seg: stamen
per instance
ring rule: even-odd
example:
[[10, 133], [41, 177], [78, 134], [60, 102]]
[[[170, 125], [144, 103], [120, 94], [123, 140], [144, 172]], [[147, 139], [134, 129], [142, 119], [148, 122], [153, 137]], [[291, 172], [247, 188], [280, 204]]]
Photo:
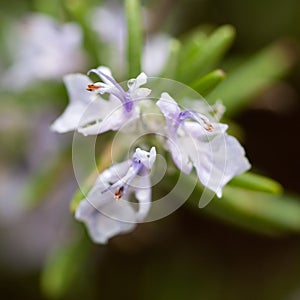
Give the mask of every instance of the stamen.
[[204, 129], [210, 132], [212, 132], [214, 129], [213, 125], [206, 120], [202, 118], [201, 118], [205, 126], [204, 125]]
[[88, 91], [94, 91], [99, 89], [100, 88], [102, 87], [99, 85], [93, 84], [95, 83], [91, 83], [89, 84], [88, 85], [86, 89]]
[[117, 201], [118, 200], [123, 196], [124, 188], [124, 186], [122, 186], [115, 192], [114, 197]]
[[[92, 69], [86, 74], [91, 75], [89, 74], [94, 73], [96, 74], [103, 79], [104, 78], [111, 83], [106, 83], [109, 87], [108, 89], [100, 91], [101, 94], [101, 92], [105, 93], [109, 93], [113, 95], [119, 99], [127, 112], [131, 112], [133, 108], [134, 104], [129, 93], [130, 92], [125, 92], [124, 90], [118, 82], [112, 77], [104, 72], [101, 71], [97, 69]], [[99, 89], [105, 87], [98, 84], [94, 84], [88, 84], [88, 87], [85, 89], [89, 91], [94, 91]]]
[[199, 123], [204, 129], [210, 132], [211, 132], [214, 130], [214, 126], [210, 123], [207, 117], [203, 115], [202, 114], [187, 110], [183, 110], [185, 111], [180, 112], [179, 117], [179, 121], [182, 122], [186, 120], [187, 119], [192, 119]]

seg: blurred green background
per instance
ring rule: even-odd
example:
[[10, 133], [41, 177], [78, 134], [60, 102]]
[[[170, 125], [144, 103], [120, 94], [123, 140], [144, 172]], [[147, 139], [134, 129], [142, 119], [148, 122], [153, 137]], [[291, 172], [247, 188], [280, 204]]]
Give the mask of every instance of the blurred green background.
[[[68, 207], [77, 187], [72, 168], [71, 151], [72, 133], [60, 136], [49, 131], [49, 126], [67, 104], [67, 96], [62, 81], [35, 82], [26, 90], [14, 91], [14, 82], [1, 89], [0, 133], [1, 137], [0, 184], [0, 291], [2, 299], [211, 299], [234, 300], [245, 299], [300, 300], [300, 197], [296, 196], [290, 202], [287, 197], [287, 206], [274, 204], [277, 211], [273, 212], [273, 203], [255, 192], [243, 199], [243, 192], [227, 190], [227, 195], [233, 195], [233, 200], [217, 200], [202, 210], [195, 210], [188, 203], [167, 218], [148, 224], [141, 224], [130, 234], [113, 238], [107, 246], [93, 245], [84, 232], [83, 227], [74, 220]], [[150, 11], [149, 33], [163, 31], [183, 41], [198, 28], [209, 32], [216, 26], [231, 24], [236, 30], [236, 36], [224, 59], [214, 61], [214, 68], [222, 68], [229, 76], [214, 91], [208, 94], [208, 100], [215, 101], [221, 94], [227, 107], [233, 132], [242, 141], [254, 170], [279, 182], [290, 195], [300, 194], [299, 167], [300, 69], [298, 61], [300, 32], [300, 2], [295, 0], [246, 0], [242, 1], [224, 0], [176, 1], [166, 0], [141, 1]], [[34, 12], [47, 13], [61, 22], [76, 21], [83, 26], [84, 41], [83, 46], [87, 57], [85, 66], [73, 70], [83, 72], [103, 62], [97, 53], [102, 45], [87, 26], [85, 13], [104, 2], [93, 0], [37, 1], [1, 1], [0, 20], [1, 27], [0, 70], [2, 75], [12, 62], [8, 44], [16, 48], [21, 47], [8, 28], [26, 14]], [[187, 77], [178, 72], [174, 78], [189, 81]], [[207, 57], [207, 69], [204, 73], [212, 71]], [[262, 75], [268, 79], [264, 83]]]

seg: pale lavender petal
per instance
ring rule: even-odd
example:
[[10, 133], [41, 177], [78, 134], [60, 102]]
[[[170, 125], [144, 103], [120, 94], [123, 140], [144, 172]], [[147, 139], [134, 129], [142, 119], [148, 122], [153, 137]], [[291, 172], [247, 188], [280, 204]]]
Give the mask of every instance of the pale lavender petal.
[[231, 180], [235, 176], [241, 174], [250, 168], [250, 164], [245, 156], [244, 150], [236, 139], [226, 134], [213, 138], [209, 143], [199, 143], [197, 150], [197, 154], [194, 152], [190, 154], [197, 172], [198, 177], [202, 184], [216, 193], [218, 197], [222, 197], [222, 189], [227, 182]]
[[86, 90], [87, 86], [91, 81], [89, 77], [83, 74], [77, 73], [73, 74], [69, 74], [65, 76], [64, 77], [64, 83], [67, 89], [70, 102], [89, 103], [91, 102], [91, 96], [94, 97], [91, 93]]
[[163, 34], [156, 34], [147, 39], [145, 45], [143, 54], [142, 61], [143, 70], [150, 76], [154, 76], [159, 75], [164, 68], [166, 64], [167, 60], [169, 56], [169, 48], [171, 39], [170, 36]]
[[136, 198], [139, 202], [139, 207], [138, 211], [136, 215], [138, 221], [143, 221], [146, 217], [150, 209], [151, 205], [151, 195], [152, 197], [151, 188], [151, 182], [149, 174], [144, 176], [141, 176], [136, 180], [135, 185], [135, 194]]
[[179, 138], [177, 139], [168, 139], [167, 142], [167, 146], [172, 156], [174, 162], [177, 167], [183, 172], [187, 174], [191, 173], [192, 167], [193, 167], [187, 151], [186, 147], [189, 147], [189, 145], [185, 146], [184, 142], [184, 138]]
[[100, 72], [98, 73], [104, 83], [108, 84], [106, 85], [114, 86], [114, 83], [116, 83], [116, 81], [113, 77], [111, 71], [108, 67], [103, 66], [99, 66], [96, 70]]
[[133, 92], [132, 92], [131, 96], [133, 100], [133, 101], [140, 100], [144, 98], [148, 97], [151, 92], [151, 89], [145, 88], [138, 88], [138, 89]]
[[245, 150], [240, 144], [237, 139], [232, 136], [226, 135], [226, 151], [227, 155], [226, 160], [226, 167], [224, 176], [223, 181], [223, 186], [228, 182], [234, 177], [250, 169], [251, 166], [248, 160], [245, 156]]
[[[149, 172], [145, 172], [147, 166], [142, 163], [145, 162], [150, 168], [152, 166], [156, 156], [156, 151], [153, 146], [149, 153], [138, 148], [135, 153], [132, 159], [121, 163], [116, 164], [107, 169], [98, 176], [95, 184], [84, 200], [81, 201], [76, 210], [75, 216], [77, 220], [84, 222], [93, 241], [97, 243], [106, 243], [108, 239], [118, 234], [129, 232], [134, 228], [136, 223], [145, 219], [151, 205], [151, 184]], [[133, 205], [129, 200], [132, 193], [135, 193], [136, 198], [139, 202], [139, 206], [138, 211], [134, 209]], [[116, 192], [120, 193], [120, 197], [116, 197]], [[119, 191], [122, 186], [122, 192]]]
[[18, 44], [18, 47], [14, 47], [13, 51], [8, 50], [12, 56], [13, 64], [2, 77], [3, 84], [8, 85], [13, 79], [14, 83], [14, 89], [22, 89], [38, 80], [53, 79], [59, 79], [64, 75], [82, 68], [85, 63], [84, 55], [81, 50], [82, 33], [80, 28], [77, 24], [73, 23], [60, 24], [54, 19], [48, 16], [41, 14], [31, 14], [26, 17], [17, 25], [11, 38], [15, 45]]
[[185, 130], [186, 134], [191, 136], [191, 137], [203, 139], [201, 140], [205, 141], [210, 140], [216, 136], [217, 135], [224, 134], [228, 128], [228, 124], [216, 123], [210, 123], [212, 124], [214, 129], [212, 131], [208, 131], [200, 124], [196, 122], [186, 121], [185, 121], [183, 125], [182, 125]]
[[150, 151], [151, 152], [149, 152], [142, 150], [139, 148], [136, 149], [135, 156], [139, 162], [140, 161], [147, 169], [151, 169], [156, 159], [156, 151], [155, 147], [152, 147]]
[[95, 86], [99, 86], [99, 89], [97, 89], [93, 92], [96, 93], [103, 94], [108, 93], [112, 93], [116, 90], [115, 86], [111, 85], [101, 82], [95, 82], [94, 84]]
[[104, 185], [104, 189], [110, 184], [108, 183], [113, 183], [120, 180], [121, 178], [125, 176], [130, 166], [131, 162], [131, 160], [128, 160], [123, 162], [112, 165], [112, 166], [101, 173], [98, 178], [96, 182], [96, 185], [100, 184], [102, 182]]
[[79, 132], [86, 136], [89, 135], [95, 135], [100, 134], [106, 132], [110, 130], [117, 130], [123, 125], [128, 122], [127, 117], [124, 113], [123, 108], [119, 101], [115, 97], [111, 97], [109, 101], [106, 101], [105, 106], [105, 110], [101, 116], [94, 124], [90, 124], [86, 126], [79, 128], [78, 131]]
[[137, 76], [138, 77], [134, 79], [130, 79], [127, 84], [128, 84], [129, 92], [132, 92], [139, 88], [141, 86], [147, 83], [147, 75], [143, 72]]
[[95, 135], [103, 133], [112, 130], [118, 130], [122, 125], [122, 119], [113, 117], [116, 114], [111, 114], [103, 120], [99, 122], [94, 123], [94, 124], [79, 128], [78, 131], [79, 132], [86, 136], [91, 135]]
[[102, 99], [98, 96], [85, 90], [85, 89], [90, 81], [88, 77], [84, 75], [80, 74], [71, 74], [64, 77], [64, 81], [68, 91], [70, 102], [69, 104], [61, 116], [52, 124], [51, 129], [57, 132], [62, 133], [76, 129], [81, 126], [83, 126], [100, 118], [105, 114], [105, 110], [107, 106], [106, 101]]
[[[110, 181], [114, 181], [124, 174], [128, 168], [128, 161], [115, 165], [103, 172], [98, 178], [94, 186], [85, 199], [81, 201], [76, 210], [75, 216], [77, 220], [84, 222], [87, 227], [92, 240], [97, 243], [106, 243], [109, 238], [118, 234], [125, 233], [131, 230], [135, 227], [136, 217], [136, 213], [127, 200], [117, 201], [115, 200], [111, 191], [103, 192], [109, 185]], [[124, 220], [127, 220], [131, 222], [125, 222]]]
[[120, 48], [124, 46], [124, 42], [126, 35], [124, 15], [123, 7], [118, 3], [114, 1], [106, 1], [99, 7], [92, 7], [90, 15], [90, 25], [100, 36], [102, 40], [109, 44], [112, 44], [117, 51], [117, 53], [120, 53]]
[[[127, 201], [118, 202], [111, 198], [111, 202], [104, 203], [104, 204], [96, 209], [90, 200], [89, 201], [85, 200], [81, 201], [76, 211], [75, 218], [85, 223], [88, 229], [90, 235], [92, 239], [95, 243], [99, 243], [103, 244], [107, 243], [108, 239], [116, 235], [129, 232], [136, 226], [135, 223], [129, 223], [121, 221], [124, 219], [135, 219], [135, 212]], [[101, 211], [105, 211], [105, 214], [101, 213]]]
[[167, 119], [171, 120], [177, 117], [181, 111], [178, 105], [175, 101], [169, 94], [164, 92], [161, 96], [159, 100], [156, 104]]
[[128, 91], [133, 101], [136, 100], [138, 100], [147, 97], [151, 92], [151, 90], [147, 88], [141, 88], [139, 87], [147, 83], [147, 76], [146, 74], [142, 72], [136, 79], [130, 79], [127, 84], [129, 89]]

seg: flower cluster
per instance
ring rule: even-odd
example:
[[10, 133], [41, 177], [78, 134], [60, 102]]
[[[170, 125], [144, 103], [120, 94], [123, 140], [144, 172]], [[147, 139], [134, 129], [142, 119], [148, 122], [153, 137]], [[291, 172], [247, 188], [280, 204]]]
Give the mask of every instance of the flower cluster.
[[[113, 78], [109, 69], [102, 66], [96, 69], [92, 69], [89, 73], [96, 73], [102, 80], [102, 82], [90, 83], [89, 77], [82, 74], [72, 74], [65, 76], [64, 80], [68, 90], [70, 99], [70, 104], [60, 118], [55, 121], [51, 128], [55, 131], [62, 133], [72, 130], [76, 130], [85, 135], [93, 135], [103, 133], [110, 130], [119, 130], [125, 123], [138, 118], [139, 114], [138, 102], [148, 96], [152, 92], [148, 89], [139, 87], [147, 83], [147, 77], [143, 72], [135, 79], [128, 80], [128, 91], [125, 91], [117, 81]], [[106, 93], [110, 95], [109, 102], [99, 96]]]
[[[215, 193], [218, 197], [222, 197], [222, 188], [235, 176], [249, 169], [250, 165], [245, 155], [244, 150], [237, 140], [226, 133], [228, 126], [217, 121], [207, 110], [203, 109], [202, 101], [198, 101], [200, 105], [193, 105], [199, 109], [181, 109], [175, 100], [167, 93], [163, 92], [157, 102], [153, 101], [153, 109], [158, 107], [165, 123], [163, 124], [164, 146], [170, 153], [177, 168], [186, 174], [190, 174], [194, 167], [201, 184]], [[85, 199], [81, 201], [76, 210], [75, 217], [86, 224], [93, 240], [98, 243], [106, 243], [110, 237], [132, 230], [136, 223], [143, 222], [146, 218], [151, 207], [151, 182], [150, 178], [151, 170], [156, 159], [156, 148], [152, 147], [150, 152], [137, 148], [130, 159], [112, 166], [101, 173]], [[52, 130], [62, 133], [72, 130], [76, 130], [84, 135], [97, 135], [110, 130], [115, 131], [121, 130], [126, 123], [137, 122], [145, 122], [141, 108], [141, 104], [150, 95], [151, 90], [142, 86], [147, 83], [147, 77], [145, 73], [141, 73], [137, 78], [128, 80], [126, 89], [114, 79], [109, 69], [103, 66], [90, 70], [88, 74], [93, 73], [99, 76], [101, 81], [92, 83], [88, 76], [80, 74], [70, 74], [64, 78], [71, 102], [64, 112], [52, 125]], [[217, 108], [223, 109], [222, 105], [217, 104]], [[137, 201], [131, 202], [132, 195]], [[104, 94], [108, 94], [109, 98], [104, 98]]]
[[[94, 186], [85, 199], [81, 201], [76, 211], [75, 217], [80, 220], [86, 223], [93, 241], [97, 243], [105, 243], [111, 237], [117, 234], [127, 232], [133, 229], [136, 223], [144, 220], [150, 208], [151, 202], [151, 191], [150, 172], [156, 157], [156, 151], [153, 146], [149, 152], [137, 148], [131, 160], [116, 164], [103, 172], [98, 178]], [[128, 201], [133, 192], [139, 203], [138, 209], [134, 211], [133, 204]], [[118, 201], [112, 201], [113, 198]]]

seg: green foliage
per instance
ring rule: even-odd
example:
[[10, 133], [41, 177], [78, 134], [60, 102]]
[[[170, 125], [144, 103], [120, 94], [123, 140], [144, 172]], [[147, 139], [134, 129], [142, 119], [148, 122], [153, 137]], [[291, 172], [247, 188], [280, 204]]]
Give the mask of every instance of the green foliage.
[[214, 103], [218, 99], [222, 99], [223, 103], [226, 107], [227, 115], [231, 116], [242, 109], [245, 109], [247, 104], [254, 99], [254, 96], [273, 83], [279, 78], [286, 74], [290, 68], [292, 63], [289, 53], [281, 44], [276, 44], [263, 50], [247, 59], [242, 63], [228, 72], [228, 76], [207, 98], [210, 103]]
[[176, 79], [187, 84], [191, 84], [195, 80], [213, 69], [220, 61], [232, 43], [236, 32], [232, 26], [227, 25], [218, 28], [209, 35], [207, 36], [201, 31], [196, 31], [193, 35], [188, 38], [183, 47], [178, 69]]
[[59, 17], [63, 16], [62, 15], [63, 9], [62, 5], [63, 1], [59, 0], [46, 1], [40, 0], [33, 0], [33, 5], [35, 10], [41, 13], [43, 13], [48, 15], [52, 15], [52, 16], [57, 18], [59, 13]]
[[224, 193], [222, 199], [216, 199], [205, 208], [205, 211], [227, 222], [252, 231], [256, 231], [260, 233], [276, 235], [285, 233], [296, 232], [300, 232], [300, 205], [299, 198], [297, 197], [286, 195], [274, 195], [267, 193], [229, 186], [224, 188]]
[[283, 190], [282, 186], [277, 182], [271, 179], [261, 175], [256, 174], [252, 172], [247, 172], [235, 177], [230, 181], [230, 185], [245, 188], [251, 190], [269, 193], [277, 194], [281, 194]]
[[[224, 187], [222, 198], [220, 199], [216, 197], [203, 209], [204, 212], [217, 218], [222, 220], [227, 223], [252, 231], [262, 234], [275, 235], [292, 232], [300, 232], [300, 203], [298, 197], [280, 193], [281, 189], [280, 185], [274, 181], [268, 178], [248, 172], [237, 177]], [[198, 207], [199, 201], [203, 192], [203, 188], [199, 183], [190, 198], [189, 203], [191, 208], [195, 209], [199, 214], [203, 211]], [[192, 182], [194, 179], [186, 179]]]
[[87, 279], [86, 272], [88, 267], [87, 263], [87, 259], [90, 252], [91, 243], [82, 238], [69, 244], [64, 244], [56, 248], [54, 248], [48, 257], [41, 277], [41, 287], [44, 294], [51, 299], [59, 299], [71, 294], [75, 283], [77, 294], [80, 289], [80, 286], [87, 284]]
[[209, 73], [206, 75], [202, 76], [196, 80], [191, 84], [191, 87], [198, 92], [201, 96], [205, 96], [208, 94], [225, 79], [226, 75], [224, 71], [219, 69]]
[[127, 52], [128, 74], [129, 78], [135, 77], [141, 72], [142, 40], [142, 32], [141, 13], [140, 2], [137, 0], [126, 0], [125, 3], [127, 22]]

